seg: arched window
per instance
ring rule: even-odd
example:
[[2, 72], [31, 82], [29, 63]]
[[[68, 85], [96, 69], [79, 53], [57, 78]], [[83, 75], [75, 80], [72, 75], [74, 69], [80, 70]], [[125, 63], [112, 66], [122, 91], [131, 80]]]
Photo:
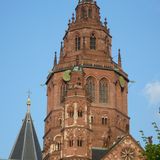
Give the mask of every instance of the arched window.
[[108, 99], [108, 87], [106, 79], [102, 79], [101, 81], [100, 79], [99, 86], [99, 102], [102, 103], [107, 103]]
[[83, 117], [83, 112], [80, 108], [78, 111], [78, 117]]
[[60, 92], [61, 92], [60, 95], [60, 102], [63, 103], [66, 95], [67, 93], [67, 85], [63, 82], [60, 89], [61, 89]]
[[73, 118], [74, 114], [74, 111], [73, 110], [69, 110], [69, 112], [68, 113], [70, 118]]
[[87, 13], [85, 8], [82, 8], [81, 11], [81, 16], [82, 18], [86, 18], [87, 14], [85, 13]]
[[90, 49], [91, 49], [95, 50], [96, 48], [96, 38], [94, 34], [92, 34], [90, 38]]
[[59, 122], [59, 126], [62, 126], [62, 119], [60, 117]]
[[94, 120], [94, 117], [92, 116], [90, 116], [90, 124], [93, 124]]
[[95, 82], [93, 77], [89, 77], [87, 80], [87, 95], [91, 100], [92, 101], [94, 102], [95, 100]]
[[92, 18], [92, 9], [89, 9], [88, 12], [88, 17], [91, 18]]
[[75, 41], [75, 51], [81, 50], [80, 49], [81, 43], [80, 45], [81, 38], [78, 36], [76, 36]]
[[83, 145], [83, 140], [82, 139], [78, 139], [77, 141], [77, 145], [78, 147], [82, 147]]
[[109, 120], [105, 117], [103, 117], [102, 120], [102, 125], [107, 125], [108, 121]]
[[73, 139], [70, 139], [69, 142], [69, 147], [73, 147], [74, 142]]
[[56, 151], [60, 151], [61, 149], [61, 143], [59, 142], [58, 141], [55, 145], [55, 149]]

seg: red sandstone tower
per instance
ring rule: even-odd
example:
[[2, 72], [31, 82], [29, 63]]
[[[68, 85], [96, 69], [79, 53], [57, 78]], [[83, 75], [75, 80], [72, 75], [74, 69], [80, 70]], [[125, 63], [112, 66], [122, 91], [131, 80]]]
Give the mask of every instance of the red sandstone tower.
[[114, 62], [112, 58], [111, 48], [112, 46], [112, 38], [108, 29], [106, 19], [103, 25], [100, 19], [100, 15], [99, 8], [94, 0], [80, 0], [76, 8], [76, 16], [73, 15], [71, 20], [68, 25], [68, 29], [63, 39], [60, 52], [60, 58], [58, 64], [55, 56], [55, 60], [52, 72], [48, 77], [46, 82], [47, 88], [47, 96], [48, 100], [47, 105], [47, 115], [45, 119], [45, 129], [44, 142], [43, 159], [46, 160], [72, 159], [77, 160], [91, 160], [93, 156], [92, 149], [97, 148], [101, 148], [102, 150], [111, 146], [111, 145], [117, 138], [129, 133], [129, 123], [127, 99], [128, 89], [128, 75], [123, 71], [121, 61], [120, 50], [119, 53], [118, 63]]

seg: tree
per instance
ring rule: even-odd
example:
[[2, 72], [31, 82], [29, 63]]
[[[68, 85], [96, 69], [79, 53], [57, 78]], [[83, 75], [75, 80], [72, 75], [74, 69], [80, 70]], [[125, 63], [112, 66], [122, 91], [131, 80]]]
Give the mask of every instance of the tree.
[[157, 133], [157, 142], [158, 140], [157, 144], [153, 144], [152, 138], [153, 138], [152, 136], [148, 137], [145, 136], [143, 131], [140, 131], [142, 138], [145, 144], [144, 156], [148, 159], [146, 160], [160, 160], [160, 131], [156, 123], [157, 122], [153, 122], [152, 124], [154, 128], [156, 133]]

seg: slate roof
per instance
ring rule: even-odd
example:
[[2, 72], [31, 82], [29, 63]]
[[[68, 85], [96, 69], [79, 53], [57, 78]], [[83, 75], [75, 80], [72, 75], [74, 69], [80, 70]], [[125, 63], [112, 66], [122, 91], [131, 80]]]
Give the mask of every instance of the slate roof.
[[31, 116], [30, 112], [27, 112], [21, 128], [15, 144], [11, 152], [9, 159], [20, 160], [42, 160], [42, 154], [41, 150], [36, 133]]
[[93, 148], [92, 151], [92, 160], [101, 160], [102, 157], [106, 155], [107, 151], [107, 149], [97, 148]]

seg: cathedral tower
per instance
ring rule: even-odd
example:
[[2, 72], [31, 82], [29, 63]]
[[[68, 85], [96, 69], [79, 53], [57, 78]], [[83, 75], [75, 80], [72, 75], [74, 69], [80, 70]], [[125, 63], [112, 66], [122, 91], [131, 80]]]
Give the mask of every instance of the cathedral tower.
[[47, 86], [47, 115], [45, 119], [45, 126], [43, 160], [68, 159], [92, 159], [92, 150], [96, 148], [106, 149], [110, 147], [113, 142], [117, 140], [117, 138], [129, 133], [129, 123], [127, 97], [128, 91], [128, 75], [123, 71], [120, 52], [120, 49], [118, 53], [118, 63], [113, 61], [111, 49], [112, 45], [112, 40], [106, 19], [102, 24], [100, 17], [100, 10], [95, 0], [79, 0], [76, 10], [76, 15], [72, 14], [72, 18], [69, 22], [68, 27], [61, 44], [60, 57], [58, 64], [56, 55], [52, 72], [48, 76], [46, 84]]

